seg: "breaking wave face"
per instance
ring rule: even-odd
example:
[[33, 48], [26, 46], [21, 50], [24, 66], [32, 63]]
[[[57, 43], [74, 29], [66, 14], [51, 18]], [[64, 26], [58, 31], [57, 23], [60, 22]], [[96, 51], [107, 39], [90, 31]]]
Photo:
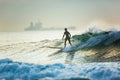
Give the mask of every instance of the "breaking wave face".
[[77, 50], [85, 48], [90, 48], [96, 46], [98, 47], [100, 45], [104, 46], [108, 46], [116, 42], [116, 41], [120, 41], [120, 31], [109, 31], [107, 32], [102, 32], [96, 33], [88, 32], [84, 34], [80, 35], [77, 35], [73, 36], [73, 37], [76, 42], [76, 39], [79, 43], [81, 40], [81, 43], [76, 45], [78, 46], [74, 48], [76, 49], [74, 50]]
[[68, 64], [64, 65], [59, 63], [55, 64], [47, 65], [38, 65], [25, 63], [17, 62], [13, 62], [12, 60], [8, 59], [4, 59], [0, 60], [0, 80], [120, 80], [120, 63], [93, 63], [77, 64]]

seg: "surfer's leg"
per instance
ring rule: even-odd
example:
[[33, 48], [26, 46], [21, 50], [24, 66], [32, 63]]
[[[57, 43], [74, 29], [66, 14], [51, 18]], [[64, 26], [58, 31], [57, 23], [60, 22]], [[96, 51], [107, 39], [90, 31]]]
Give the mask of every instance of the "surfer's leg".
[[70, 37], [68, 40], [70, 45], [72, 45], [70, 39]]
[[65, 37], [64, 48], [66, 47], [66, 43], [67, 39]]

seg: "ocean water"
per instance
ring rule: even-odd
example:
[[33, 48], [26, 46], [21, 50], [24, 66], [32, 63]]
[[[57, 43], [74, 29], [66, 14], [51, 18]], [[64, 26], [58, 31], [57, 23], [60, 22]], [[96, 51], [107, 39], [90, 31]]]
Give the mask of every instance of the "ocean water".
[[[97, 62], [91, 63], [86, 63], [85, 59], [84, 58], [84, 54], [76, 53], [74, 53], [62, 52], [61, 49], [63, 46], [63, 40], [61, 40], [63, 33], [63, 31], [40, 31], [35, 32], [1, 32], [0, 35], [0, 80], [120, 80], [120, 63], [118, 62], [105, 62], [101, 63]], [[79, 49], [82, 47], [90, 46], [98, 44], [104, 39], [102, 36], [97, 36], [99, 37], [93, 37], [89, 39], [86, 43], [81, 43], [83, 44], [74, 49], [76, 50]], [[111, 33], [109, 37], [111, 41], [107, 41], [109, 45], [112, 41], [113, 41], [117, 40], [116, 33]], [[79, 31], [70, 31], [72, 35], [77, 34], [81, 34], [81, 32]], [[70, 51], [71, 49], [71, 47], [69, 47], [65, 49], [66, 52], [66, 50]], [[117, 32], [118, 35], [117, 36], [120, 34], [118, 33]], [[56, 46], [61, 45], [58, 47]], [[114, 39], [112, 38], [113, 36], [114, 38]]]
[[[64, 63], [66, 59], [66, 55], [67, 56], [65, 53], [59, 56], [61, 57], [59, 58], [58, 59], [54, 57], [56, 59], [54, 59], [48, 56], [51, 54], [55, 53], [60, 50], [59, 49], [49, 48], [45, 48], [42, 46], [49, 46], [56, 47], [58, 46], [54, 44], [60, 44], [57, 42], [63, 43], [64, 40], [62, 40], [62, 35], [63, 37], [64, 29], [63, 31], [61, 30], [54, 31], [50, 30], [51, 31], [34, 31], [18, 32], [1, 32], [0, 35], [0, 59], [9, 58], [15, 61], [25, 62], [29, 63], [42, 64], [48, 64], [60, 62], [60, 63]], [[71, 34], [72, 35], [79, 34], [82, 32], [78, 31], [70, 30]], [[64, 45], [62, 43], [61, 49]], [[55, 41], [57, 40], [58, 42]]]

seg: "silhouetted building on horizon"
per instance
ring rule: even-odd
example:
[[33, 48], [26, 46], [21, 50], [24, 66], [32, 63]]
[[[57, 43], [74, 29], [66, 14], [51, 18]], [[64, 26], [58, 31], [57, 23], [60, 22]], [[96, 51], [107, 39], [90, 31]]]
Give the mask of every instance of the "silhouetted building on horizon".
[[29, 31], [36, 30], [41, 30], [42, 26], [42, 23], [41, 22], [37, 22], [35, 23], [31, 22], [30, 25], [24, 30], [28, 31], [31, 30]]
[[[43, 27], [41, 22], [35, 22], [37, 23], [30, 22], [29, 26], [26, 28], [25, 27], [25, 31], [34, 31], [47, 30], [62, 30], [66, 27], [61, 26], [60, 28], [60, 26], [48, 27]], [[73, 30], [77, 29], [76, 28], [76, 26], [69, 26], [66, 28]]]

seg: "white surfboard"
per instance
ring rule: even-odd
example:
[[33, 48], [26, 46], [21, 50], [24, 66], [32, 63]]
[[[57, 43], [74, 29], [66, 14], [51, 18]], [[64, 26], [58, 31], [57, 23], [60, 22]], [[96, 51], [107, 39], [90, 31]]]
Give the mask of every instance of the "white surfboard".
[[67, 52], [76, 51], [76, 46], [70, 46], [62, 49], [63, 52]]

